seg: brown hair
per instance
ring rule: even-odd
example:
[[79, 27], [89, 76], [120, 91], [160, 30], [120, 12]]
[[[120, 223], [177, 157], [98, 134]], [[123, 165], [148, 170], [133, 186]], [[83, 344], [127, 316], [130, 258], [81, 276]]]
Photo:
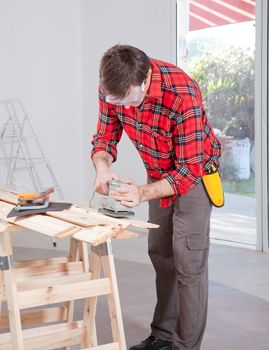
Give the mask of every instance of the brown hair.
[[127, 45], [115, 45], [108, 50], [102, 57], [100, 65], [100, 83], [102, 92], [106, 95], [110, 94], [118, 98], [124, 98], [129, 91], [131, 85], [136, 86], [141, 85], [146, 78], [150, 67], [150, 59], [145, 53], [137, 48]]

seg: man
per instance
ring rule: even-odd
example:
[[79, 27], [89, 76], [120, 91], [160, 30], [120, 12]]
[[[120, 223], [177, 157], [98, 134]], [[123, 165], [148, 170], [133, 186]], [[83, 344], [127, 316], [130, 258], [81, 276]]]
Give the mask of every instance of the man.
[[160, 225], [159, 229], [152, 229], [149, 233], [149, 254], [156, 273], [156, 282], [157, 302], [152, 323], [150, 336], [139, 344], [131, 347], [130, 350], [155, 350], [160, 349], [199, 350], [206, 325], [207, 314], [209, 229], [211, 206], [201, 182], [201, 177], [214, 165], [218, 167], [221, 147], [208, 121], [203, 106], [201, 91], [197, 83], [179, 68], [171, 64], [150, 58], [143, 52], [137, 48], [125, 45], [116, 45], [107, 51], [102, 58], [100, 66], [99, 115], [97, 131], [93, 138], [92, 158], [96, 171], [95, 190], [103, 195], [108, 193], [107, 182], [112, 179], [119, 179], [118, 175], [110, 170], [110, 166], [117, 156], [117, 145], [124, 129], [134, 145], [143, 161], [148, 175], [148, 183], [142, 186], [130, 181], [128, 187], [115, 191], [113, 197], [128, 207], [134, 207], [145, 201], [149, 201], [149, 221]]

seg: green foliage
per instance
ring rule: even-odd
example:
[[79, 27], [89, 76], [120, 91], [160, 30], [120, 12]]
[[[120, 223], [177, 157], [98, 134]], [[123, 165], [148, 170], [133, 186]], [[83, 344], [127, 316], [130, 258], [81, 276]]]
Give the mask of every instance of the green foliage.
[[222, 130], [225, 134], [239, 139], [247, 137], [254, 141], [254, 53], [247, 49], [237, 48], [229, 46], [221, 46], [205, 50], [206, 45], [202, 55], [200, 50], [199, 55], [193, 58], [190, 62], [190, 68], [191, 74], [198, 82], [202, 88], [206, 110], [211, 121], [214, 127]]
[[237, 180], [233, 180], [223, 181], [223, 183], [224, 191], [230, 193], [234, 193], [248, 196], [255, 197], [255, 178], [256, 177], [252, 176], [247, 180], [243, 180], [239, 181]]

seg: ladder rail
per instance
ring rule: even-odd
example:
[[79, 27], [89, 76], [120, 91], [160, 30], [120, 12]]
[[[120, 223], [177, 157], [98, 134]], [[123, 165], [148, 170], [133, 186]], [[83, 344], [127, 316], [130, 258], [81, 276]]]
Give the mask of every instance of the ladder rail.
[[[42, 190], [42, 186], [40, 178], [38, 174], [37, 167], [38, 164], [44, 163], [47, 172], [60, 199], [64, 201], [64, 195], [50, 164], [46, 158], [31, 122], [21, 101], [13, 98], [0, 101], [0, 105], [2, 103], [7, 114], [8, 119], [1, 130], [0, 139], [0, 149], [3, 148], [3, 154], [7, 164], [6, 187], [11, 186], [14, 182], [14, 175], [18, 169], [18, 161], [24, 161], [34, 189], [37, 193]], [[33, 139], [35, 143], [35, 150], [39, 152], [40, 157], [32, 157], [27, 141], [28, 137]], [[5, 138], [8, 139], [11, 144], [9, 151], [9, 156], [6, 154], [8, 153], [5, 147]], [[23, 134], [27, 131], [31, 132], [29, 136]], [[39, 162], [35, 162], [37, 158]], [[3, 160], [2, 156], [0, 159]]]
[[50, 175], [57, 191], [60, 199], [64, 200], [64, 197], [61, 189], [55, 176], [49, 163], [46, 158], [44, 153], [42, 149], [38, 138], [34, 131], [32, 124], [22, 103], [19, 99], [12, 99], [11, 101], [14, 112], [16, 113], [16, 109], [14, 105], [14, 103], [17, 103], [21, 109], [23, 113], [25, 122], [27, 123], [35, 140], [37, 146], [42, 158], [43, 158]]
[[[40, 180], [39, 176], [34, 163], [33, 162], [33, 158], [31, 155], [31, 153], [23, 133], [24, 129], [26, 129], [28, 123], [27, 119], [28, 119], [27, 115], [24, 114], [22, 118], [21, 128], [20, 126], [19, 131], [17, 134], [20, 138], [22, 146], [24, 146], [25, 150], [24, 154], [28, 156], [27, 160], [29, 165], [31, 169], [31, 174], [36, 185], [35, 190], [39, 193], [42, 189], [42, 184]], [[14, 105], [10, 100], [9, 102], [14, 116], [13, 121], [13, 122], [14, 127], [16, 122], [20, 123], [19, 122], [19, 116], [16, 109]], [[33, 128], [31, 131], [35, 140], [37, 138], [34, 133]], [[24, 161], [26, 161], [25, 155], [24, 157]], [[44, 159], [44, 162], [46, 162], [46, 159]]]
[[[17, 142], [19, 146], [19, 150], [22, 152], [26, 165], [27, 168], [31, 178], [34, 189], [37, 192], [39, 192], [39, 187], [37, 182], [31, 165], [29, 161], [26, 153], [21, 139], [21, 135], [19, 135], [15, 126], [14, 119], [14, 117], [10, 110], [10, 104], [9, 100], [7, 100], [3, 103], [5, 103], [10, 119], [11, 122], [13, 126], [16, 137]], [[11, 175], [13, 176], [14, 174], [12, 173]], [[12, 168], [15, 170], [15, 167]]]

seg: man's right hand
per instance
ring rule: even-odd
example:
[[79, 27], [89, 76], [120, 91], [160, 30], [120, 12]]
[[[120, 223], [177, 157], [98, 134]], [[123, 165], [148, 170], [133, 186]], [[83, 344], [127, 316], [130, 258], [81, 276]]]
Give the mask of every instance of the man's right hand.
[[104, 195], [108, 195], [108, 190], [109, 192], [108, 185], [108, 181], [113, 180], [120, 180], [119, 176], [115, 173], [108, 170], [109, 171], [101, 171], [96, 173], [96, 176], [94, 184], [94, 191], [100, 194]]

